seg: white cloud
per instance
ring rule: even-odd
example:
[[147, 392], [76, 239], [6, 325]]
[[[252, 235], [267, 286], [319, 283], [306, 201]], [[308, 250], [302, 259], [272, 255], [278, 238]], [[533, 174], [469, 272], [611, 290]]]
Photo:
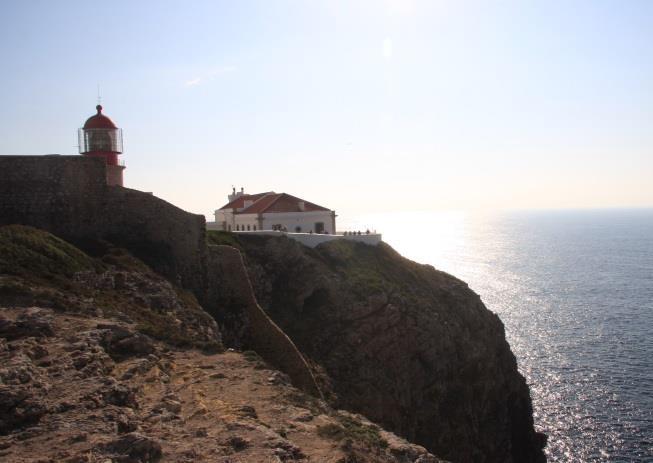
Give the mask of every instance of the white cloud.
[[221, 66], [210, 70], [201, 75], [189, 80], [184, 83], [184, 86], [188, 87], [195, 86], [212, 81], [217, 77], [222, 75], [236, 71], [236, 66], [230, 65], [225, 66]]

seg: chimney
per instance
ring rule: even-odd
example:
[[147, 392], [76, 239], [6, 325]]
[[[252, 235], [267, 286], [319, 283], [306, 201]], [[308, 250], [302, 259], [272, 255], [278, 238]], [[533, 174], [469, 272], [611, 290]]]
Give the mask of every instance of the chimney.
[[300, 211], [304, 212], [305, 210], [305, 202], [303, 201], [299, 201], [298, 203], [298, 207]]
[[245, 188], [241, 187], [241, 190], [238, 192], [237, 193], [235, 187], [232, 187], [232, 194], [229, 194], [228, 197], [229, 202], [230, 202], [243, 195], [244, 193], [244, 189]]

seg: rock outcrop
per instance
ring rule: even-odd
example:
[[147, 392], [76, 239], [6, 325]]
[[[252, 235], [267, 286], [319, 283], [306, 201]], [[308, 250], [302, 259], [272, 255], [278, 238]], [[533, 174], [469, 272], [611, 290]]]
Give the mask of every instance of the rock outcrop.
[[302, 462], [437, 463], [441, 461], [420, 447], [387, 432], [360, 416], [332, 409], [325, 403], [293, 387], [286, 375], [273, 369], [252, 351], [209, 353], [176, 346], [140, 333], [133, 323], [84, 313], [35, 307], [4, 307], [0, 299], [0, 460], [14, 463], [43, 462], [86, 463], [110, 461], [128, 463], [183, 462]]
[[244, 253], [258, 300], [272, 318], [294, 341], [306, 356], [323, 367], [331, 382], [338, 406], [362, 413], [413, 442], [419, 443], [438, 455], [456, 462], [542, 462], [545, 437], [534, 431], [529, 390], [505, 339], [503, 325], [497, 316], [485, 308], [479, 297], [463, 282], [434, 268], [409, 261], [384, 244], [374, 247], [342, 241], [327, 243], [312, 250], [284, 238], [250, 236], [237, 239]]

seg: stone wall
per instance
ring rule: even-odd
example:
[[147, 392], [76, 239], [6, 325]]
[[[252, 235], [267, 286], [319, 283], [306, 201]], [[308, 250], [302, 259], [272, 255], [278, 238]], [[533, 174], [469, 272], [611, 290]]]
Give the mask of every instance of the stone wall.
[[53, 231], [59, 235], [74, 236], [82, 233], [90, 226], [82, 218], [97, 216], [97, 204], [104, 192], [106, 173], [102, 160], [77, 156], [66, 156], [50, 155], [48, 156], [0, 156], [0, 224], [22, 223]]
[[205, 286], [199, 270], [203, 267], [205, 235], [203, 216], [188, 213], [150, 194], [116, 186], [106, 186], [106, 166], [103, 159], [79, 156], [48, 155], [44, 156], [0, 156], [0, 225], [19, 223], [47, 230], [67, 240], [83, 246], [83, 242], [94, 239], [104, 239], [125, 247], [160, 273], [187, 288], [199, 292]]

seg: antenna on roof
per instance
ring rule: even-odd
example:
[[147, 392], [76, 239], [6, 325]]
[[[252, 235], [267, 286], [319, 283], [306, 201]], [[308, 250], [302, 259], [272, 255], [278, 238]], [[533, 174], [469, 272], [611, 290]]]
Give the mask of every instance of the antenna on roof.
[[97, 87], [97, 97], [98, 105], [102, 104], [101, 103], [100, 85], [98, 82]]

